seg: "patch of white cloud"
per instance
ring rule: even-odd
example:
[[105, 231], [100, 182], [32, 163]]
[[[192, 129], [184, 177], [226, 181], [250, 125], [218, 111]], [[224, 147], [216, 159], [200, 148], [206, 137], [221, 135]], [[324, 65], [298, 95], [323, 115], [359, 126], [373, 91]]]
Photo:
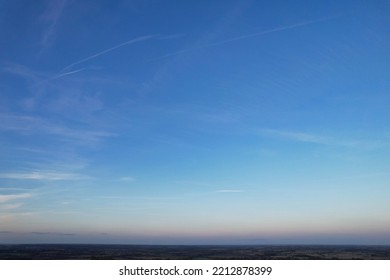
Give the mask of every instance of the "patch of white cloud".
[[135, 180], [135, 178], [130, 176], [123, 176], [125, 177], [121, 177], [120, 180], [126, 182], [134, 182]]
[[22, 203], [15, 203], [11, 204], [6, 204], [0, 205], [0, 210], [14, 210], [19, 208], [24, 204]]
[[73, 180], [84, 179], [88, 177], [75, 173], [54, 172], [46, 171], [34, 171], [30, 172], [0, 173], [0, 178], [10, 179], [31, 180]]
[[23, 193], [19, 194], [6, 194], [0, 195], [0, 203], [5, 203], [10, 201], [23, 199], [32, 197], [32, 194], [28, 193]]
[[220, 189], [222, 190], [218, 190], [215, 192], [222, 193], [241, 193], [245, 192], [243, 190], [233, 189]]

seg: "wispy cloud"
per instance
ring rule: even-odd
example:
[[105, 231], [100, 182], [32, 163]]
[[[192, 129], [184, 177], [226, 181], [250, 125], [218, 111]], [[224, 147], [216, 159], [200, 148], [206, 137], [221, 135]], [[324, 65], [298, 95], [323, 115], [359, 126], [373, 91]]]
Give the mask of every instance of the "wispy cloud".
[[28, 81], [35, 83], [40, 83], [43, 79], [47, 77], [48, 76], [44, 73], [36, 71], [34, 71], [24, 65], [13, 63], [3, 63], [1, 69], [1, 71], [18, 76]]
[[215, 43], [210, 45], [211, 46], [215, 46], [224, 44], [229, 43], [231, 42], [245, 39], [264, 35], [273, 33], [301, 27], [309, 25], [316, 23], [325, 21], [336, 18], [336, 16], [332, 16], [334, 17], [329, 17], [313, 20], [305, 21], [289, 25], [276, 28], [258, 32], [251, 33], [221, 41]]
[[51, 1], [46, 1], [47, 3], [47, 7], [43, 14], [41, 15], [41, 19], [45, 25], [45, 27], [44, 31], [42, 35], [41, 42], [43, 49], [45, 49], [50, 46], [51, 43], [55, 35], [58, 23], [62, 15], [67, 2], [67, 0], [49, 0]]
[[74, 173], [68, 173], [52, 171], [32, 171], [30, 172], [26, 172], [4, 173], [0, 173], [0, 178], [10, 179], [29, 180], [47, 180], [51, 181], [62, 180], [77, 180], [82, 179], [87, 177], [80, 174]]
[[229, 39], [223, 40], [208, 44], [199, 46], [197, 47], [185, 49], [172, 53], [165, 55], [159, 58], [165, 58], [178, 55], [192, 51], [221, 45], [237, 41], [251, 38], [265, 35], [277, 32], [285, 31], [286, 30], [293, 29], [309, 25], [316, 23], [333, 19], [338, 17], [341, 15], [337, 15], [337, 16], [322, 18], [314, 20], [305, 21], [289, 25], [271, 29], [258, 32], [251, 33], [235, 37]]
[[[205, 32], [192, 46], [195, 46], [174, 53], [161, 56], [156, 58], [152, 58], [151, 60], [157, 60], [176, 55], [185, 52], [204, 48], [208, 46], [210, 42], [212, 42], [218, 38], [220, 34], [228, 30], [233, 23], [238, 19], [251, 4], [252, 0], [246, 1], [245, 0], [234, 3], [233, 7], [227, 11], [227, 13], [223, 15], [213, 28], [209, 32]], [[157, 70], [149, 81], [143, 83], [137, 92], [138, 95], [143, 96], [149, 94], [176, 76], [172, 73], [178, 71], [178, 69], [188, 67], [189, 60], [181, 58], [179, 59], [175, 59], [165, 64], [165, 63], [159, 68]]]
[[328, 135], [319, 134], [299, 131], [295, 131], [274, 129], [260, 129], [260, 135], [264, 136], [278, 138], [298, 142], [310, 143], [315, 144], [322, 145], [343, 147], [350, 148], [375, 149], [389, 146], [388, 141], [386, 142], [376, 140], [374, 141], [358, 139], [345, 138]]
[[121, 176], [120, 181], [129, 182], [134, 182], [135, 180], [135, 178], [130, 176], [124, 176], [126, 177], [122, 177]]
[[0, 70], [3, 72], [17, 76], [24, 79], [26, 82], [30, 83], [30, 89], [33, 90], [39, 89], [43, 86], [48, 86], [49, 82], [60, 79], [64, 77], [69, 76], [91, 69], [95, 69], [97, 68], [85, 67], [60, 73], [53, 76], [53, 73], [34, 70], [26, 66], [21, 64], [7, 62], [2, 64]]
[[19, 194], [12, 194], [0, 195], [0, 203], [3, 203], [15, 200], [18, 200], [32, 197], [32, 194], [28, 193], [23, 193]]
[[272, 129], [264, 129], [259, 132], [263, 135], [268, 136], [286, 139], [301, 142], [305, 142], [319, 144], [329, 145], [335, 142], [331, 139], [331, 138], [323, 136], [310, 133], [293, 131], [280, 130]]
[[68, 236], [72, 236], [77, 235], [73, 233], [57, 232], [41, 232], [36, 231], [34, 232], [29, 232], [29, 234], [38, 235], [55, 235]]
[[241, 193], [245, 192], [243, 190], [233, 189], [222, 189], [220, 190], [215, 191], [218, 193]]
[[97, 130], [90, 130], [74, 129], [59, 125], [44, 119], [36, 117], [20, 115], [8, 114], [0, 114], [0, 130], [12, 130], [24, 133], [28, 133], [32, 134], [39, 133], [44, 133], [59, 136], [66, 139], [71, 139], [89, 143], [98, 141], [100, 139], [113, 136], [113, 134], [105, 131]]
[[219, 183], [215, 183], [194, 181], [177, 181], [175, 182], [181, 185], [192, 185], [191, 189], [195, 189], [193, 188], [198, 186], [201, 191], [202, 192], [191, 193], [191, 195], [201, 195], [199, 196], [209, 195], [213, 193], [244, 193], [245, 191], [245, 186], [243, 187], [244, 189], [235, 188], [234, 186], [231, 186]]
[[54, 80], [67, 76], [72, 75], [78, 73], [87, 69], [87, 68], [83, 67], [85, 68], [82, 68], [70, 71], [65, 72], [52, 77], [50, 79], [46, 80], [46, 82], [49, 81]]
[[27, 190], [26, 188], [22, 188], [6, 187], [2, 187], [1, 186], [0, 191], [20, 191]]
[[103, 55], [119, 48], [129, 45], [151, 39], [156, 36], [154, 35], [145, 35], [147, 36], [142, 36], [125, 42], [114, 46], [94, 54], [86, 57], [70, 64], [63, 68], [57, 76], [62, 74], [65, 71], [77, 65]]
[[15, 203], [13, 204], [8, 204], [0, 205], [0, 209], [3, 210], [14, 210], [19, 208], [24, 204], [20, 203]]

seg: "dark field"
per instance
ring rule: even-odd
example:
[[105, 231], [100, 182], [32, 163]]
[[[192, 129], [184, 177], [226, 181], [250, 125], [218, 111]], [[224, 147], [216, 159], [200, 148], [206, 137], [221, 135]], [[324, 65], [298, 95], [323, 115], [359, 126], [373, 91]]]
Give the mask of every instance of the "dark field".
[[229, 259], [238, 260], [242, 259], [253, 260], [336, 260], [390, 260], [390, 246], [353, 246], [303, 245], [299, 246], [291, 245], [264, 245], [242, 246], [157, 246], [135, 245], [53, 245], [55, 244], [45, 245], [28, 244], [26, 245], [0, 245], [0, 260], [64, 260], [68, 259], [73, 260], [94, 260], [98, 259], [109, 260], [128, 260], [132, 259], [137, 260], [166, 260], [170, 259], [177, 260], [189, 260], [198, 259], [203, 260], [214, 259], [219, 260]]

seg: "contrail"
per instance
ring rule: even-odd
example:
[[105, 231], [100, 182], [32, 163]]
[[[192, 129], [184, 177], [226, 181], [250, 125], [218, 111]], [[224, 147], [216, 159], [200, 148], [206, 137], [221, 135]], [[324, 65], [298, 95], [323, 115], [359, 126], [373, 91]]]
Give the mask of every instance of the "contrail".
[[128, 45], [139, 42], [147, 40], [152, 38], [156, 36], [154, 35], [149, 35], [140, 37], [133, 39], [115, 46], [108, 49], [104, 50], [92, 55], [75, 62], [70, 64], [61, 70], [60, 73], [73, 67], [74, 66], [84, 62], [95, 58], [105, 54], [114, 50], [122, 47]]
[[205, 48], [216, 46], [236, 41], [245, 39], [264, 35], [276, 32], [284, 31], [285, 30], [292, 29], [308, 25], [315, 23], [329, 20], [335, 18], [339, 17], [341, 15], [337, 15], [337, 16], [328, 17], [315, 20], [312, 20], [298, 23], [290, 25], [272, 29], [259, 32], [252, 33], [244, 35], [213, 43], [205, 45], [192, 48], [186, 49], [165, 55], [159, 58], [165, 58], [173, 56], [192, 51]]
[[74, 74], [85, 70], [86, 69], [88, 68], [82, 68], [80, 69], [74, 70], [59, 74], [53, 77], [46, 81], [54, 80], [65, 76], [66, 76]]
[[[69, 71], [62, 73], [61, 72], [58, 74], [47, 79], [43, 80], [39, 82], [32, 86], [35, 87], [36, 87], [48, 82], [61, 78], [65, 76], [71, 75], [85, 70], [88, 69], [84, 67], [76, 70]], [[63, 71], [66, 69], [64, 68], [62, 71]]]
[[308, 21], [295, 24], [287, 26], [277, 28], [259, 32], [248, 34], [240, 36], [210, 44], [208, 47], [211, 46], [221, 45], [227, 43], [244, 39], [254, 37], [268, 34], [272, 33], [286, 30], [308, 25], [316, 22], [323, 21], [321, 20], [316, 20], [312, 21]]

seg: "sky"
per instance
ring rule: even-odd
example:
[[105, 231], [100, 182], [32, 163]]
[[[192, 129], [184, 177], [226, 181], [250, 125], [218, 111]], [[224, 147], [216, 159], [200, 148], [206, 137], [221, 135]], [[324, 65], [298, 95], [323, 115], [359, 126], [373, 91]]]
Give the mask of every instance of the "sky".
[[0, 243], [217, 244], [367, 244], [390, 245], [390, 2], [386, 0], [288, 1], [207, 0], [187, 1], [174, 0], [82, 1], [61, 0], [43, 1], [0, 0]]

